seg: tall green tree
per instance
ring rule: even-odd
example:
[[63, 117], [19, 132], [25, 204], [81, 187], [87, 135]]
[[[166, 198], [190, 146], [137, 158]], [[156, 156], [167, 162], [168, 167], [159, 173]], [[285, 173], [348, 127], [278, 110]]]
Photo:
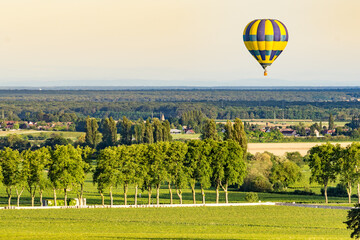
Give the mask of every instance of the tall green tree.
[[103, 123], [103, 130], [102, 135], [103, 133], [102, 140], [104, 144], [104, 147], [113, 146], [115, 146], [117, 143], [117, 131], [116, 124], [112, 117], [108, 118], [106, 118]]
[[10, 208], [11, 204], [12, 190], [16, 185], [18, 180], [17, 177], [20, 173], [20, 166], [21, 160], [19, 152], [17, 150], [13, 150], [9, 148], [5, 148], [4, 150], [0, 152], [0, 157], [2, 172], [2, 182], [5, 187], [6, 192], [8, 197], [8, 205]]
[[342, 157], [340, 163], [340, 181], [346, 185], [348, 196], [349, 203], [351, 203], [351, 199], [352, 185], [355, 184], [357, 185], [358, 193], [358, 203], [360, 203], [360, 143], [355, 143], [355, 142], [350, 145], [347, 146], [343, 151]]
[[121, 143], [125, 145], [131, 145], [132, 141], [132, 134], [133, 136], [132, 127], [132, 122], [124, 116], [122, 120], [123, 121], [119, 121], [120, 127]]
[[134, 128], [134, 134], [135, 142], [139, 144], [144, 142], [145, 127], [144, 120], [141, 118], [135, 123]]
[[334, 119], [333, 115], [330, 113], [329, 118], [329, 123], [328, 121], [329, 127], [329, 128], [327, 129], [332, 130], [335, 128]]
[[211, 150], [210, 157], [211, 155], [211, 160], [212, 178], [213, 178], [216, 189], [216, 203], [219, 203], [219, 189], [222, 181], [223, 181], [225, 173], [224, 169], [225, 167], [225, 158], [227, 158], [227, 153], [228, 155], [227, 149], [226, 142], [218, 142], [212, 141], [210, 142], [211, 146]]
[[180, 200], [180, 204], [182, 204], [182, 190], [187, 184], [186, 174], [184, 165], [184, 161], [187, 150], [187, 146], [185, 143], [176, 141], [178, 142], [173, 142], [169, 143], [165, 159], [165, 165], [167, 170], [166, 179], [168, 186], [170, 197], [170, 204], [174, 204], [173, 203], [172, 184], [175, 184], [176, 188], [176, 192]]
[[218, 140], [218, 136], [216, 128], [216, 124], [214, 120], [212, 119], [207, 119], [203, 127], [201, 137], [202, 140], [209, 139]]
[[[81, 164], [83, 168], [84, 176], [84, 177], [92, 171], [92, 165], [91, 167], [92, 161], [92, 157], [95, 151], [95, 150], [89, 147], [90, 146], [86, 146], [84, 147], [77, 147], [76, 149], [81, 155]], [[83, 196], [84, 192], [85, 178], [77, 178], [76, 186], [75, 187], [80, 204], [80, 206], [82, 206], [84, 202]]]
[[171, 137], [170, 131], [171, 127], [170, 126], [170, 122], [167, 120], [166, 120], [161, 124], [163, 125], [162, 129], [163, 131], [162, 136], [163, 134], [163, 141], [171, 141], [172, 139], [172, 135]]
[[228, 204], [228, 186], [231, 185], [236, 184], [240, 186], [243, 182], [246, 175], [246, 166], [244, 158], [243, 149], [238, 143], [232, 140], [228, 140], [222, 143], [226, 148], [226, 153], [223, 158], [224, 170], [224, 174], [220, 182], [220, 186], [221, 186], [225, 193], [225, 200]]
[[22, 152], [23, 164], [23, 171], [25, 177], [26, 187], [29, 192], [31, 196], [31, 203], [34, 207], [34, 201], [36, 192], [40, 187], [41, 183], [45, 180], [42, 178], [46, 178], [45, 173], [45, 166], [49, 163], [50, 159], [50, 153], [48, 148], [42, 148], [34, 151], [28, 150]]
[[188, 147], [188, 151], [185, 158], [185, 163], [186, 171], [189, 177], [189, 181], [191, 189], [192, 189], [193, 203], [196, 204], [195, 189], [195, 184], [198, 183], [200, 184], [202, 197], [202, 203], [205, 204], [205, 190], [211, 186], [211, 179], [212, 173], [210, 153], [211, 151], [211, 146], [208, 142], [197, 140], [192, 140], [187, 143]]
[[86, 131], [85, 140], [86, 145], [90, 146], [92, 148], [96, 148], [97, 145], [100, 141], [100, 135], [98, 130], [98, 126], [99, 127], [96, 119], [94, 118], [87, 117], [86, 119], [86, 123], [85, 130]]
[[165, 142], [157, 142], [159, 143], [155, 143], [148, 146], [147, 157], [149, 161], [150, 167], [150, 174], [152, 182], [156, 189], [156, 202], [158, 206], [160, 203], [160, 191], [161, 183], [166, 179], [167, 173], [167, 167], [165, 163], [166, 153], [167, 152], [169, 147], [169, 143]]
[[[85, 180], [84, 163], [82, 160], [81, 151], [75, 148], [71, 145], [63, 146], [58, 145], [51, 153], [51, 159], [49, 167], [48, 175], [51, 182], [54, 188], [54, 194], [57, 188], [62, 188], [64, 192], [64, 203], [67, 207], [67, 194], [69, 189], [76, 189], [80, 183]], [[54, 196], [56, 206], [56, 193]]]
[[341, 157], [341, 148], [339, 144], [335, 145], [328, 143], [320, 145], [311, 148], [309, 151], [308, 163], [311, 170], [310, 182], [314, 181], [324, 186], [325, 203], [328, 203], [327, 188], [329, 183], [335, 181], [338, 172], [339, 166], [339, 160]]
[[137, 148], [132, 145], [130, 146], [121, 146], [116, 149], [118, 158], [117, 160], [119, 163], [119, 174], [118, 183], [119, 185], [123, 185], [124, 189], [124, 204], [127, 205], [127, 198], [128, 188], [129, 184], [133, 184], [135, 181], [136, 168], [138, 167], [136, 163], [136, 159], [133, 157]]
[[149, 119], [147, 119], [145, 125], [144, 139], [144, 143], [146, 143], [150, 144], [154, 143], [153, 128], [152, 124], [151, 124]]
[[117, 186], [118, 181], [120, 173], [119, 168], [120, 170], [117, 153], [117, 147], [109, 147], [100, 151], [97, 160], [97, 165], [95, 171], [93, 175], [93, 182], [97, 184], [97, 187], [102, 199], [102, 205], [104, 205], [104, 193], [105, 189], [109, 188], [110, 201], [110, 205], [113, 206], [113, 201], [112, 188]]
[[225, 132], [224, 133], [224, 140], [233, 139], [233, 126], [230, 120], [227, 120], [227, 121], [224, 127]]
[[153, 128], [154, 132], [153, 134], [154, 138], [154, 142], [159, 142], [164, 141], [163, 130], [163, 126], [159, 119], [155, 118], [153, 120]]
[[148, 173], [146, 170], [146, 158], [147, 146], [142, 144], [135, 144], [128, 147], [129, 160], [134, 171], [131, 180], [135, 187], [134, 202], [135, 207], [137, 204], [138, 187], [142, 188], [144, 184], [144, 178], [145, 180]]
[[244, 156], [246, 155], [247, 151], [247, 139], [246, 134], [243, 123], [242, 122], [239, 118], [236, 118], [235, 121], [233, 128], [233, 140], [234, 140], [239, 143], [242, 148], [243, 148], [243, 152]]

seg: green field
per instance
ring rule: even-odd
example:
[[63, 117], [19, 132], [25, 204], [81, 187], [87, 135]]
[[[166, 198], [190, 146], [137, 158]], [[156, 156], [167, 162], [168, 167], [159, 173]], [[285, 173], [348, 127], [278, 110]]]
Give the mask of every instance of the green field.
[[187, 140], [196, 139], [200, 139], [200, 135], [202, 134], [173, 134], [171, 135], [173, 140]]
[[349, 232], [343, 223], [346, 218], [347, 211], [342, 210], [315, 209], [278, 206], [252, 206], [250, 207], [208, 207], [186, 208], [156, 208], [134, 209], [65, 209], [43, 210], [8, 210], [0, 211], [0, 239], [6, 239], [349, 239]]
[[60, 131], [48, 131], [30, 130], [18, 130], [16, 131], [0, 131], [0, 137], [11, 135], [11, 134], [22, 135], [26, 136], [27, 135], [39, 136], [40, 134], [44, 134], [48, 137], [49, 137], [53, 134], [60, 135], [64, 137], [64, 138], [68, 138], [74, 140], [75, 140], [80, 136], [86, 133], [82, 132], [78, 132]]

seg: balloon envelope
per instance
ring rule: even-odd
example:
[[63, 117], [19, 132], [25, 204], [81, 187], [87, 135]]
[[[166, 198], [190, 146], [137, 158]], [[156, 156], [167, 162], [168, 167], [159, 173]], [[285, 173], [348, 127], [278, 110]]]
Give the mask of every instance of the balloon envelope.
[[245, 27], [243, 35], [243, 39], [246, 47], [252, 55], [260, 64], [266, 72], [266, 67], [270, 66], [278, 57], [286, 47], [289, 37], [288, 31], [286, 27], [283, 23], [278, 20], [270, 19], [258, 19], [252, 21]]

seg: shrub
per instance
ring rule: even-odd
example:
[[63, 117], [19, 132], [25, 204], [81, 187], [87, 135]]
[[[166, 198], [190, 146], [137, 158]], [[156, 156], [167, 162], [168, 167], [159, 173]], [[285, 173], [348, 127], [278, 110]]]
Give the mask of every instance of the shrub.
[[311, 190], [306, 189], [304, 190], [296, 190], [292, 193], [294, 194], [299, 195], [315, 195], [315, 193]]
[[272, 189], [272, 185], [268, 179], [268, 178], [265, 177], [261, 175], [257, 175], [250, 178], [245, 179], [244, 183], [242, 187], [242, 190], [248, 191], [263, 192], [270, 192], [274, 189]]
[[284, 186], [283, 183], [279, 182], [275, 182], [273, 186], [274, 191], [276, 192], [280, 192], [284, 190]]
[[[342, 184], [337, 184], [337, 186], [335, 187], [328, 187], [327, 190], [327, 195], [330, 196], [342, 197], [346, 197], [347, 195], [346, 187]], [[323, 188], [321, 190], [321, 195], [324, 196], [324, 192], [325, 192]]]
[[259, 201], [258, 194], [253, 192], [248, 192], [247, 194], [246, 192], [245, 200], [248, 202], [257, 202]]

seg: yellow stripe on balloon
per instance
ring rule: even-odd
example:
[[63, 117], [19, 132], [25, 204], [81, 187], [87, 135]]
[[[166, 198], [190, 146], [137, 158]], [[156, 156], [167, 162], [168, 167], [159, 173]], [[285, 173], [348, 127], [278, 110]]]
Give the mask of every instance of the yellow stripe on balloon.
[[257, 41], [258, 49], [261, 51], [265, 51], [265, 45], [266, 47], [265, 41]]
[[273, 50], [284, 50], [287, 44], [287, 43], [286, 41], [278, 42], [276, 41], [272, 44], [274, 44], [273, 46]]
[[265, 35], [274, 35], [273, 25], [272, 24], [270, 20], [266, 20], [265, 23]]
[[[261, 23], [261, 20], [257, 20], [251, 27], [250, 31], [250, 35], [255, 35], [256, 37], [258, 28], [260, 21]], [[252, 46], [252, 50], [259, 50], [259, 48], [257, 42], [258, 41], [251, 41], [250, 45]]]

